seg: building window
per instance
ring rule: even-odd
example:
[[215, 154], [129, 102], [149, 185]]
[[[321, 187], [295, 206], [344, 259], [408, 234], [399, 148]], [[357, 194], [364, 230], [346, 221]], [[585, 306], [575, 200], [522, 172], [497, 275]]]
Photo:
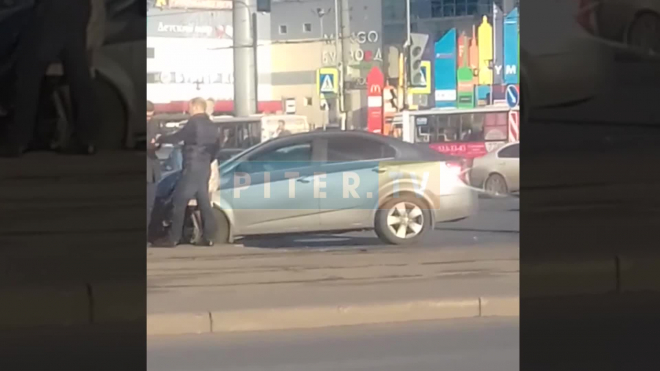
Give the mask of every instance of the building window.
[[310, 23], [304, 23], [303, 26], [303, 32], [307, 33], [311, 33], [312, 31], [312, 24]]
[[288, 33], [288, 29], [287, 25], [280, 25], [279, 28], [279, 34], [283, 35]]
[[312, 106], [313, 104], [313, 98], [311, 97], [306, 97], [304, 100], [304, 105], [307, 106]]

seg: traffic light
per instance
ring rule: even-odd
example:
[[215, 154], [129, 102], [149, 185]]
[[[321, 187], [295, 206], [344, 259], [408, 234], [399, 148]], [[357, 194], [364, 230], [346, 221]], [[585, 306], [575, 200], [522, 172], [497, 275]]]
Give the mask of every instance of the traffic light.
[[408, 53], [408, 59], [407, 63], [409, 80], [409, 86], [414, 87], [425, 87], [427, 83], [422, 67], [422, 58], [429, 36], [425, 34], [414, 33], [410, 35], [410, 43]]
[[257, 11], [260, 12], [271, 12], [271, 0], [257, 0]]
[[398, 112], [398, 106], [399, 108], [396, 89], [392, 86], [388, 86], [383, 89], [384, 101], [385, 101], [384, 110], [385, 113], [394, 113]]

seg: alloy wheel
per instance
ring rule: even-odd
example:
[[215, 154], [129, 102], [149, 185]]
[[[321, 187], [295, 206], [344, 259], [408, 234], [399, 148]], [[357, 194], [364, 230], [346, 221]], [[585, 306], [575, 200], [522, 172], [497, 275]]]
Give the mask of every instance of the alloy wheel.
[[401, 202], [394, 205], [394, 207], [389, 210], [387, 217], [387, 225], [391, 233], [397, 237], [403, 239], [408, 239], [416, 237], [423, 230], [424, 224], [424, 214], [419, 206], [409, 202]]

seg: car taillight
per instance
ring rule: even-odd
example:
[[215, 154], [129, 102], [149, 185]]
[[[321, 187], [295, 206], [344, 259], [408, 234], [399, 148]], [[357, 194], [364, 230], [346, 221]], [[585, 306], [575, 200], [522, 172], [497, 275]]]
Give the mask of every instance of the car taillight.
[[465, 165], [467, 165], [467, 160], [463, 160], [459, 162], [447, 162], [447, 168], [454, 174], [463, 182], [468, 185], [468, 177], [469, 167]]
[[579, 5], [578, 14], [576, 15], [576, 19], [579, 25], [585, 29], [585, 30], [594, 35], [597, 33], [597, 28], [596, 11], [599, 4], [599, 0], [579, 0]]

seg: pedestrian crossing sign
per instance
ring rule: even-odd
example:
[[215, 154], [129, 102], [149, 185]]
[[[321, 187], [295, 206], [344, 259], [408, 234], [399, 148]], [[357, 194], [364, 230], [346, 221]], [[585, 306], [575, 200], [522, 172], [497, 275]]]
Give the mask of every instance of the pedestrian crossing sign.
[[421, 61], [421, 67], [423, 87], [414, 87], [410, 89], [410, 93], [420, 95], [431, 94], [431, 61]]
[[318, 90], [320, 95], [331, 94], [337, 93], [338, 89], [338, 73], [336, 69], [332, 68], [323, 68], [318, 70], [317, 75], [317, 84]]

